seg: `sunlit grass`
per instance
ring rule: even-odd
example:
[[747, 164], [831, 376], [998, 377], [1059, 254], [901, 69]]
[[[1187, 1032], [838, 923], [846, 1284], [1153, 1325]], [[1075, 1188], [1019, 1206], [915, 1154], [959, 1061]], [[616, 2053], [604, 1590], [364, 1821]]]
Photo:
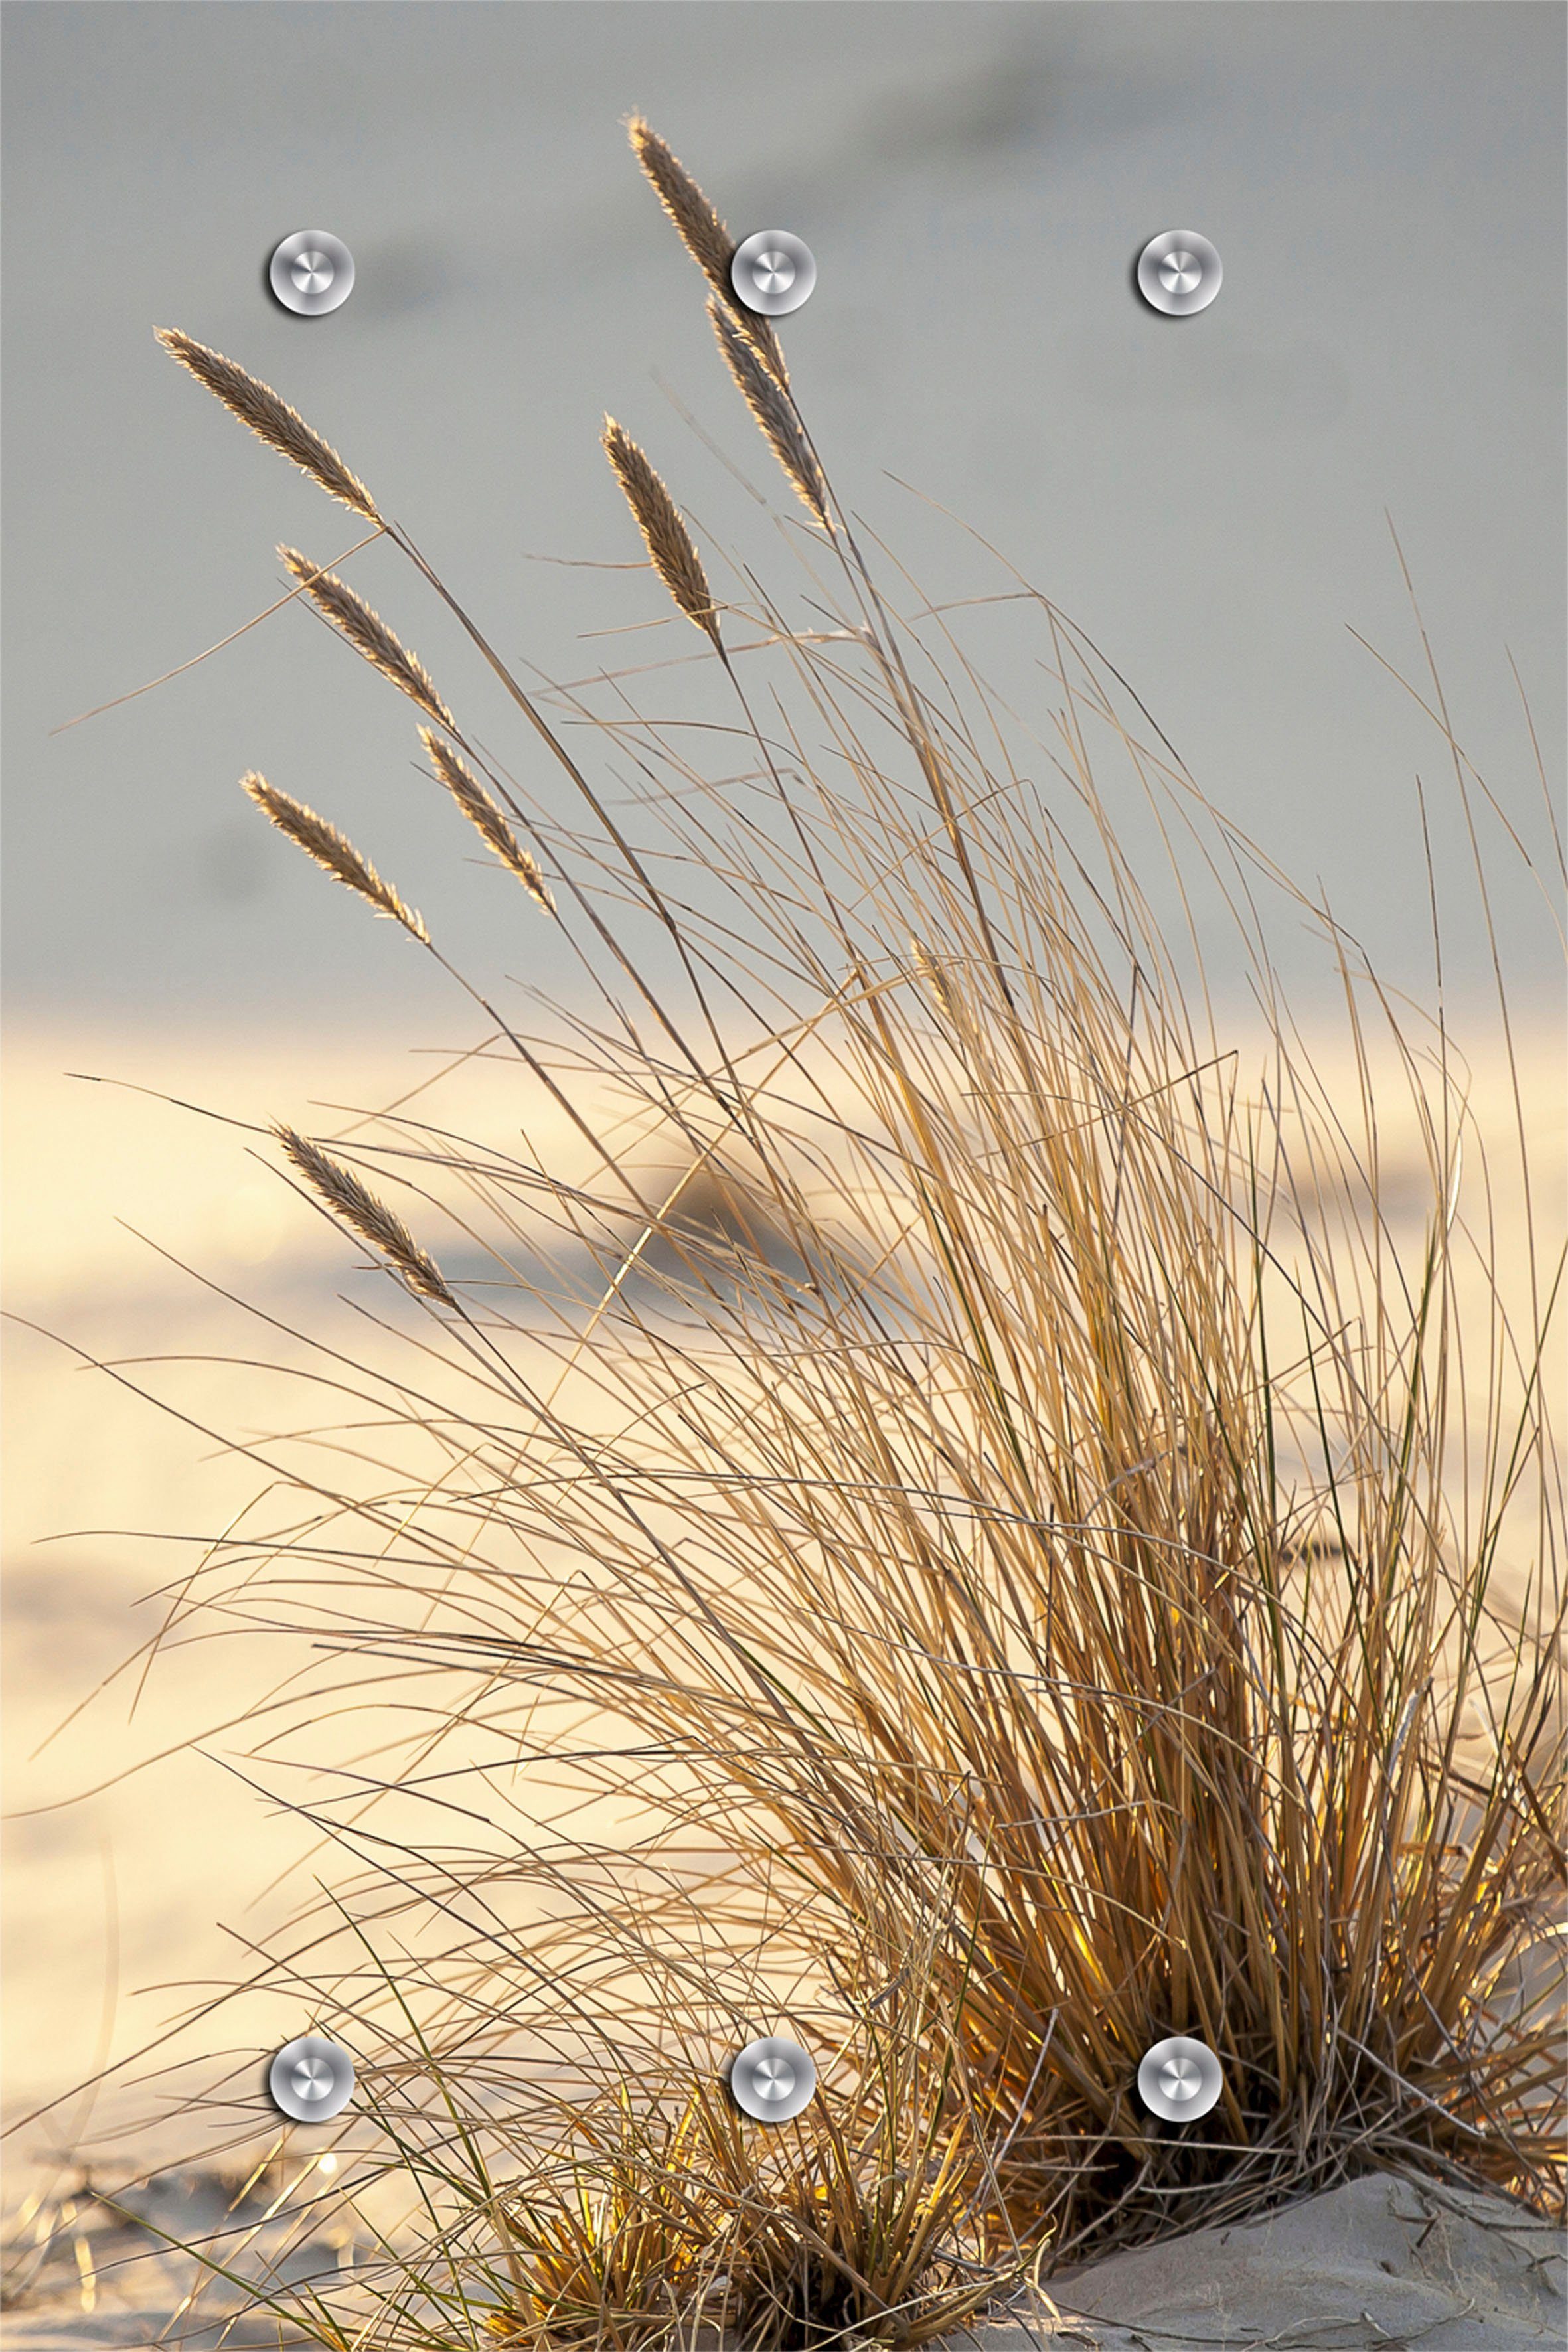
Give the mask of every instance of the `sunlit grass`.
[[[386, 1264], [402, 1355], [327, 1356], [345, 1421], [289, 1457], [292, 1486], [220, 1542], [180, 1604], [193, 1621], [310, 1633], [321, 1663], [264, 1733], [265, 1757], [331, 1716], [363, 1737], [357, 1770], [284, 1788], [336, 1849], [333, 1904], [262, 1957], [267, 1975], [357, 2053], [363, 2101], [344, 2185], [402, 2181], [416, 2221], [332, 2294], [294, 2298], [297, 2324], [321, 2344], [647, 2347], [727, 2329], [768, 2350], [858, 2336], [921, 2341], [1031, 2271], [1392, 2167], [1561, 2204], [1564, 1836], [1561, 1483], [1552, 1413], [1562, 1203], [1531, 1199], [1523, 1115], [1512, 1169], [1489, 1159], [1451, 1021], [1387, 992], [1352, 943], [1206, 803], [1112, 674], [1049, 603], [1014, 580], [1037, 617], [1052, 724], [1037, 740], [889, 562], [879, 586], [765, 331], [713, 283], [724, 356], [812, 520], [790, 523], [806, 578], [802, 628], [736, 563], [726, 599], [663, 483], [618, 425], [611, 453], [653, 562], [734, 698], [727, 733], [524, 690], [399, 527], [282, 403], [210, 352], [196, 372], [247, 422], [379, 524], [458, 615], [581, 802], [583, 834], [550, 822], [440, 703], [422, 666], [353, 594], [343, 634], [450, 736], [435, 777], [521, 884], [518, 918], [550, 1001], [525, 1017], [465, 975], [519, 1076], [514, 1130], [458, 1139], [414, 1104], [289, 1152], [291, 1169]], [[1281, 996], [1258, 904], [1312, 917], [1337, 972], [1355, 1090], [1330, 1095]], [[1215, 1011], [1200, 961], [1163, 936], [1139, 871], [1156, 835], [1175, 872], [1226, 908], [1266, 1043]], [[775, 2030], [811, 2044], [824, 2088], [806, 2117], [770, 2134], [731, 2109], [721, 2073], [741, 2041]], [[1158, 2125], [1133, 2088], [1142, 2050], [1175, 2032], [1214, 2048], [1226, 2090], [1201, 2125]], [[431, 954], [447, 954], [354, 845], [286, 794], [291, 835]], [[1382, 1192], [1390, 1070], [1425, 1150], [1425, 1205], [1396, 1218]], [[721, 223], [640, 125], [642, 160], [709, 277]], [[574, 1138], [569, 1174], [529, 1151], [531, 1105]], [[1527, 1220], [1524, 1296], [1494, 1279], [1505, 1220]], [[1110, 760], [1142, 797], [1141, 824], [1115, 823], [1096, 771]], [[1490, 798], [1438, 719], [1467, 812]], [[1505, 996], [1479, 1049], [1512, 1057]], [[650, 1136], [675, 1171], [649, 1184]]]

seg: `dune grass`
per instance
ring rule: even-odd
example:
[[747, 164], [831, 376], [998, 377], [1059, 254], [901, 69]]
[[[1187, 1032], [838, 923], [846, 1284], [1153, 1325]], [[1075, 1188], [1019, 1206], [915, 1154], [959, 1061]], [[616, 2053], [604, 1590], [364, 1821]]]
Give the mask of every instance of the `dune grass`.
[[[422, 2220], [366, 2271], [288, 2304], [311, 2340], [342, 2346], [916, 2343], [1055, 2265], [1391, 2167], [1562, 2207], [1564, 1840], [1562, 1484], [1552, 1417], [1558, 1204], [1530, 1200], [1523, 1116], [1516, 1168], [1489, 1164], [1448, 1016], [1395, 1000], [1342, 930], [1206, 802], [1112, 671], [1045, 597], [1009, 577], [1037, 619], [1052, 722], [1038, 738], [988, 689], [960, 636], [848, 519], [795, 400], [774, 332], [729, 295], [722, 223], [666, 146], [638, 121], [633, 147], [707, 278], [721, 352], [788, 483], [804, 621], [698, 541], [649, 459], [615, 423], [605, 444], [651, 561], [733, 712], [718, 736], [523, 688], [404, 530], [275, 394], [181, 335], [163, 339], [231, 410], [391, 538], [464, 628], [574, 795], [564, 824], [473, 740], [363, 599], [291, 551], [288, 567], [353, 645], [440, 724], [420, 731], [439, 781], [524, 887], [518, 955], [562, 986], [550, 1015], [493, 1017], [488, 1042], [582, 1150], [560, 1172], [507, 1138], [454, 1139], [405, 1108], [342, 1141], [279, 1131], [294, 1174], [403, 1286], [406, 1370], [353, 1369], [387, 1475], [364, 1489], [301, 1461], [288, 1521], [252, 1519], [218, 1546], [184, 1605], [310, 1632], [327, 1655], [309, 1706], [366, 1716], [363, 1768], [302, 1809], [334, 1843], [342, 1883], [267, 1965], [360, 2060], [353, 2179], [403, 2180]], [[1258, 1020], [1240, 1041], [1214, 1009], [1197, 950], [1164, 937], [1096, 772], [1111, 759], [1143, 799], [1135, 837], [1224, 903]], [[1266, 894], [1314, 921], [1340, 980], [1354, 1097], [1331, 1096], [1282, 1000], [1258, 908]], [[813, 2048], [823, 2087], [797, 2125], [749, 2125], [722, 2090], [727, 2053], [774, 2030]], [[1142, 2050], [1175, 2032], [1211, 2045], [1226, 2088], [1201, 2124], [1161, 2125], [1135, 2095]], [[245, 788], [313, 856], [438, 955], [421, 921], [331, 825], [255, 777]], [[1423, 1139], [1426, 1201], [1414, 1219], [1383, 1196], [1388, 1071]], [[1510, 1300], [1495, 1274], [1499, 1215], [1531, 1217], [1528, 1296]], [[1489, 797], [1435, 707], [1466, 813]], [[626, 1139], [659, 1133], [676, 1172], [654, 1182]]]

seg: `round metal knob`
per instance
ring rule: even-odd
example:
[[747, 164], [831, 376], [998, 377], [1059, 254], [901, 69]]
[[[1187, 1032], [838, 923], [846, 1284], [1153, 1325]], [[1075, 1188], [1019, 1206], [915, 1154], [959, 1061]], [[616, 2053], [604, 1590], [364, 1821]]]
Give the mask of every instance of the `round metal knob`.
[[791, 2041], [781, 2037], [765, 2037], [751, 2042], [735, 2056], [730, 2070], [730, 2091], [738, 2106], [755, 2120], [769, 2124], [788, 2121], [802, 2113], [815, 2094], [816, 2080], [816, 2065], [807, 2053]]
[[1152, 307], [1169, 315], [1185, 315], [1205, 309], [1217, 294], [1224, 278], [1220, 257], [1212, 244], [1196, 232], [1182, 230], [1161, 233], [1144, 247], [1136, 268], [1140, 292]]
[[737, 248], [731, 264], [731, 284], [739, 300], [745, 308], [768, 316], [782, 316], [799, 309], [812, 294], [816, 274], [814, 257], [803, 241], [785, 231], [764, 230], [746, 237]]
[[1186, 2122], [1207, 2113], [1218, 2102], [1223, 2087], [1223, 2074], [1217, 2059], [1204, 2042], [1178, 2035], [1155, 2043], [1145, 2054], [1138, 2069], [1137, 2086], [1144, 2105], [1166, 2121]]
[[337, 309], [347, 299], [354, 282], [354, 263], [347, 246], [329, 232], [304, 229], [284, 238], [274, 250], [268, 271], [272, 290], [280, 304], [300, 315], [321, 315]]
[[310, 2123], [328, 2120], [339, 2114], [352, 2098], [355, 2085], [354, 2067], [347, 2053], [332, 2042], [319, 2036], [302, 2036], [278, 2052], [268, 2074], [270, 2097], [281, 2112], [297, 2121]]

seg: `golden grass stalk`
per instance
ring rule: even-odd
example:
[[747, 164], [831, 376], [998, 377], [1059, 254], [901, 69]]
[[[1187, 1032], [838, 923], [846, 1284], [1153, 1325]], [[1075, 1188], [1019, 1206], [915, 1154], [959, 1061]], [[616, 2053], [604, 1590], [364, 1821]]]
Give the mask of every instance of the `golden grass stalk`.
[[432, 943], [418, 912], [407, 906], [395, 887], [379, 876], [373, 865], [327, 820], [275, 786], [255, 771], [241, 778], [241, 787], [273, 824], [301, 847], [311, 859], [381, 913], [397, 921], [425, 946]]
[[789, 480], [816, 520], [825, 529], [829, 527], [829, 508], [826, 483], [795, 411], [793, 398], [758, 358], [752, 342], [737, 323], [733, 311], [710, 296], [708, 307], [721, 353], [731, 375]]
[[366, 1187], [353, 1172], [288, 1125], [275, 1121], [272, 1130], [293, 1165], [333, 1213], [393, 1266], [413, 1291], [434, 1302], [454, 1307], [458, 1305], [434, 1260], [417, 1244], [399, 1218]]
[[385, 527], [373, 496], [326, 441], [271, 388], [224, 355], [177, 330], [157, 329], [156, 339], [176, 361], [201, 382], [258, 437], [290, 460], [329, 493], [368, 521]]
[[497, 858], [521, 880], [531, 896], [548, 912], [555, 912], [554, 901], [537, 860], [519, 843], [502, 811], [453, 749], [430, 729], [421, 728], [418, 733], [438, 777]]
[[606, 416], [602, 436], [603, 445], [643, 536], [652, 564], [679, 609], [721, 650], [717, 614], [700, 556], [668, 489], [644, 453], [613, 417]]
[[448, 730], [457, 725], [421, 663], [360, 595], [334, 574], [316, 565], [296, 549], [281, 544], [277, 551], [280, 560], [325, 618], [386, 677]]
[[735, 294], [730, 268], [737, 243], [694, 178], [642, 116], [633, 116], [626, 126], [634, 154], [682, 240], [719, 298], [732, 314], [738, 330], [781, 385], [789, 383], [782, 348], [771, 320], [742, 307]]

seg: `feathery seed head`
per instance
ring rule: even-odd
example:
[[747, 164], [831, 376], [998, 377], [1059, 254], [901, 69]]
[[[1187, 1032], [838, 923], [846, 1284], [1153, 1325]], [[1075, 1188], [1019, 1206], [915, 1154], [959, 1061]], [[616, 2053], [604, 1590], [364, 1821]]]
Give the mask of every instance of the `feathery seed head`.
[[401, 642], [367, 603], [333, 573], [316, 566], [298, 550], [281, 544], [277, 551], [280, 560], [323, 616], [385, 677], [446, 728], [455, 730], [455, 722], [422, 664]]
[[642, 451], [614, 418], [605, 416], [603, 445], [639, 527], [654, 567], [680, 610], [720, 647], [719, 625], [710, 588], [699, 552], [667, 487]]
[[758, 358], [752, 343], [738, 325], [733, 312], [710, 296], [708, 308], [723, 358], [762, 431], [800, 498], [821, 527], [829, 528], [826, 486], [787, 392]]
[[717, 289], [725, 293], [729, 284], [729, 269], [736, 242], [696, 181], [640, 114], [628, 120], [628, 136], [637, 159], [689, 252]]
[[176, 330], [158, 329], [154, 331], [161, 345], [261, 440], [285, 456], [329, 493], [368, 521], [382, 526], [383, 519], [372, 496], [336, 453], [275, 391], [226, 357]]
[[537, 861], [518, 841], [501, 809], [453, 749], [429, 728], [420, 728], [420, 737], [438, 777], [495, 856], [521, 880], [532, 898], [548, 912], [554, 913], [555, 904]]
[[737, 301], [730, 271], [737, 243], [700, 186], [669, 148], [641, 116], [632, 116], [626, 124], [633, 152], [687, 247], [721, 299], [733, 311], [738, 328], [781, 384], [788, 384], [787, 370], [776, 332], [768, 319], [744, 310]]
[[434, 1301], [454, 1307], [458, 1305], [434, 1260], [419, 1246], [399, 1218], [350, 1170], [284, 1123], [275, 1122], [272, 1130], [293, 1165], [327, 1205], [348, 1226], [388, 1261], [413, 1291]]
[[431, 944], [428, 933], [417, 911], [406, 906], [397, 892], [330, 822], [279, 789], [256, 772], [248, 772], [241, 780], [242, 788], [270, 822], [306, 852], [317, 864], [372, 905], [377, 912], [396, 920], [423, 944]]
[[960, 1009], [958, 997], [948, 971], [918, 939], [910, 938], [910, 952], [912, 968], [942, 1013], [951, 1019], [956, 1019]]

